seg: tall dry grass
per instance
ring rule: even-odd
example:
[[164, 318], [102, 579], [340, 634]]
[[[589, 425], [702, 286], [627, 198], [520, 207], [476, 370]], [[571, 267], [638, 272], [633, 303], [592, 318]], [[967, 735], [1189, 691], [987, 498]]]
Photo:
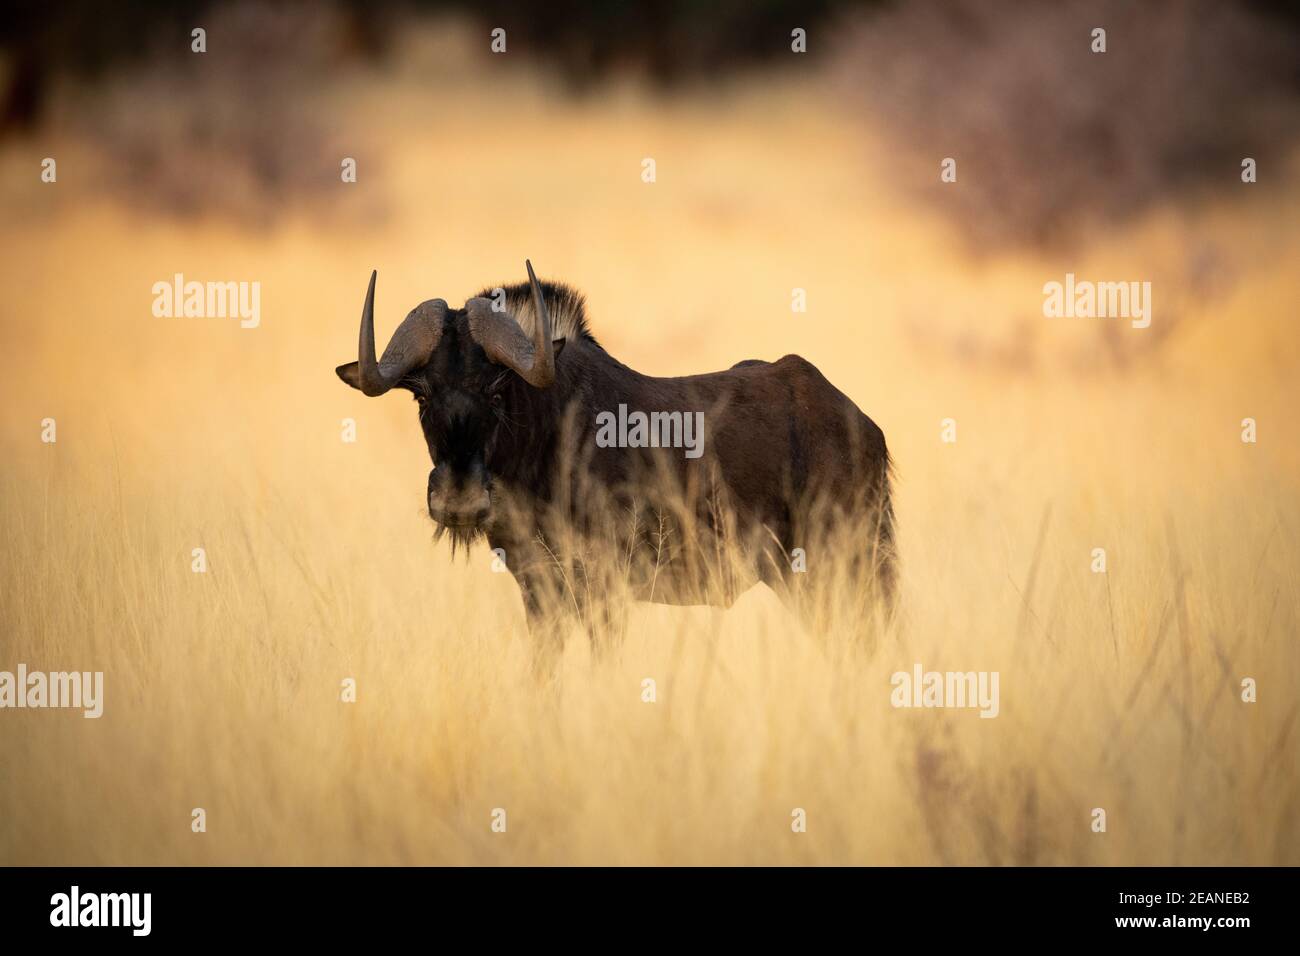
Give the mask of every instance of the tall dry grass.
[[[869, 166], [817, 86], [785, 83], [661, 101], [627, 88], [574, 104], [552, 98], [532, 76], [458, 82], [443, 59], [413, 50], [404, 74], [360, 84], [339, 98], [339, 121], [390, 143], [383, 178], [362, 176], [355, 189], [389, 201], [390, 218], [327, 232], [305, 215], [268, 230], [150, 218], [80, 185], [85, 148], [74, 139], [6, 150], [4, 264], [0, 423], [0, 666], [105, 671], [105, 714], [97, 721], [66, 711], [0, 711], [0, 861], [8, 863], [869, 863], [1299, 863], [1297, 504], [1295, 194], [1274, 186], [1210, 208], [1149, 216], [1079, 259], [997, 255], [973, 263], [927, 218], [891, 196], [889, 169]], [[883, 426], [896, 459], [902, 581], [900, 618], [868, 655], [825, 628], [831, 606], [801, 623], [761, 587], [727, 611], [636, 606], [620, 652], [595, 661], [577, 630], [566, 645], [559, 695], [537, 689], [517, 589], [481, 549], [455, 563], [432, 539], [422, 499], [428, 461], [408, 402], [364, 399], [335, 380], [333, 366], [350, 358], [366, 275], [378, 267], [381, 337], [413, 303], [435, 294], [458, 301], [487, 282], [516, 278], [524, 257], [587, 291], [594, 331], [613, 354], [646, 373], [676, 374], [800, 352]], [[1041, 284], [1070, 270], [1139, 279], [1180, 257], [1189, 234], [1230, 248], [1237, 278], [1218, 298], [1183, 302], [1188, 318], [1158, 355], [1122, 371], [1089, 360], [1093, 329], [1036, 318]], [[153, 319], [149, 286], [179, 270], [189, 277], [262, 281], [262, 327], [242, 332], [232, 320]], [[891, 709], [889, 675], [918, 661], [928, 669], [1000, 671], [1001, 714]], [[32, 154], [60, 156], [60, 184], [41, 186]], [[809, 289], [808, 314], [789, 313], [791, 286]], [[1258, 445], [1238, 440], [1244, 416], [1259, 420]], [[1109, 574], [1089, 572], [1092, 548], [1107, 548]], [[659, 182], [639, 182], [644, 155], [658, 158]], [[1022, 345], [1005, 363], [987, 359], [998, 341]], [[1241, 678], [1259, 681], [1258, 703], [1240, 702]], [[39, 442], [45, 416], [58, 419], [57, 444]], [[340, 441], [341, 418], [358, 420], [358, 442]], [[1092, 808], [1108, 810], [1108, 833], [1090, 831]], [[193, 547], [206, 548], [209, 572], [190, 572]], [[340, 681], [357, 680], [358, 702], [340, 703]], [[207, 833], [190, 832], [193, 807], [207, 810]], [[808, 811], [808, 833], [790, 831], [794, 807]], [[945, 417], [957, 419], [957, 443], [939, 441]], [[496, 807], [508, 812], [507, 833], [489, 829]], [[657, 703], [641, 702], [645, 677], [657, 681]]]

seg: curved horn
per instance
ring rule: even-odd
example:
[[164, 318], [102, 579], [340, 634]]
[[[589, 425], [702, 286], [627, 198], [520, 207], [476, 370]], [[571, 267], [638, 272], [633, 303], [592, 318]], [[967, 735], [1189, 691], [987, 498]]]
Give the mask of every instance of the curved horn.
[[361, 390], [368, 396], [377, 396], [389, 390], [392, 386], [385, 382], [378, 369], [374, 332], [374, 319], [373, 312], [375, 287], [377, 276], [377, 270], [372, 270], [361, 320], [359, 343], [358, 376]]
[[428, 362], [440, 339], [447, 310], [446, 302], [440, 299], [429, 300], [412, 310], [394, 333], [380, 361], [376, 359], [374, 328], [374, 296], [377, 272], [372, 272], [362, 315], [359, 340], [358, 387], [368, 396], [381, 395], [393, 388], [409, 371]]
[[543, 294], [530, 262], [526, 258], [526, 265], [532, 292], [535, 314], [533, 343], [535, 363], [530, 376], [524, 378], [537, 387], [546, 387], [554, 381], [554, 351], [551, 320], [545, 303]]
[[555, 376], [554, 351], [551, 322], [542, 291], [534, 273], [530, 262], [525, 260], [532, 291], [535, 314], [532, 340], [525, 334], [518, 319], [508, 311], [499, 312], [494, 310], [490, 299], [480, 297], [469, 300], [466, 304], [471, 335], [483, 348], [491, 360], [512, 369], [531, 385], [538, 388], [545, 388], [553, 383]]

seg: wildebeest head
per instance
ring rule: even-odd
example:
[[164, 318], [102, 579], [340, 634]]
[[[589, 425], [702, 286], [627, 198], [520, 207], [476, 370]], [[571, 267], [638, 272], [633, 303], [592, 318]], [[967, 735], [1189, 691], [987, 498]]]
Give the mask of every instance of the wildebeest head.
[[412, 392], [419, 406], [419, 418], [434, 467], [429, 476], [427, 494], [429, 514], [453, 539], [467, 544], [484, 531], [492, 516], [493, 478], [489, 465], [502, 428], [513, 429], [508, 397], [513, 388], [547, 389], [555, 381], [555, 361], [564, 345], [564, 338], [554, 339], [545, 297], [532, 268], [526, 262], [534, 311], [531, 337], [505, 303], [481, 296], [468, 300], [463, 308], [452, 310], [443, 299], [431, 299], [412, 309], [393, 335], [381, 359], [376, 359], [373, 311], [376, 275], [372, 272], [361, 319], [358, 360], [335, 369], [342, 381], [372, 397], [399, 388]]

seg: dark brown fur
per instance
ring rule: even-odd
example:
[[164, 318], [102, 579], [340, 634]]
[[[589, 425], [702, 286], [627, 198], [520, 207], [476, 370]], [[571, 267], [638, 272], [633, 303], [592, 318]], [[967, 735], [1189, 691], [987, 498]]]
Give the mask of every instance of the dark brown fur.
[[[869, 539], [850, 543], [848, 559], [871, 587], [888, 600], [894, 585], [893, 521], [887, 448], [882, 431], [808, 361], [791, 354], [775, 362], [748, 360], [722, 372], [663, 379], [638, 373], [607, 354], [587, 329], [582, 297], [563, 285], [543, 283], [557, 347], [554, 384], [539, 390], [490, 360], [470, 335], [464, 310], [449, 310], [439, 345], [427, 364], [400, 382], [420, 401], [420, 420], [435, 468], [429, 479], [430, 499], [445, 504], [485, 492], [491, 505], [472, 523], [443, 528], [460, 544], [485, 536], [492, 549], [502, 549], [522, 591], [531, 626], [548, 625], [547, 608], [568, 606], [581, 613], [600, 591], [586, 544], [608, 544], [605, 555], [616, 555], [637, 599], [665, 603], [728, 603], [758, 579], [786, 594], [793, 579], [790, 556], [796, 547], [826, 563], [837, 526], [856, 522]], [[632, 412], [704, 412], [703, 455], [690, 460], [680, 448], [596, 447], [597, 416], [622, 404]], [[529, 287], [523, 284], [504, 289], [513, 314], [531, 334]], [[729, 545], [748, 555], [749, 574], [720, 573], [716, 556]]]

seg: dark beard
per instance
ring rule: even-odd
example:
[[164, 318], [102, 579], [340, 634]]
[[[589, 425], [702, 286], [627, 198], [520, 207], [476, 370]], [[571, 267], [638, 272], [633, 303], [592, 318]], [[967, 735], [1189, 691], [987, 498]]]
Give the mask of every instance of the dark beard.
[[434, 540], [436, 544], [446, 536], [451, 544], [452, 557], [455, 558], [458, 546], [463, 549], [467, 557], [474, 542], [485, 537], [486, 533], [484, 529], [478, 526], [467, 527], [449, 526], [435, 524]]

